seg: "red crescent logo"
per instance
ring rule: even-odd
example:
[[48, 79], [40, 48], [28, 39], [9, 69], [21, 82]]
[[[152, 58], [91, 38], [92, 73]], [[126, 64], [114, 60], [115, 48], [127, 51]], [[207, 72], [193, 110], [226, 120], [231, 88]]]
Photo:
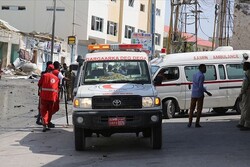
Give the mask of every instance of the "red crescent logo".
[[106, 89], [113, 89], [112, 86], [113, 85], [108, 84], [107, 85], [103, 85], [103, 88]]

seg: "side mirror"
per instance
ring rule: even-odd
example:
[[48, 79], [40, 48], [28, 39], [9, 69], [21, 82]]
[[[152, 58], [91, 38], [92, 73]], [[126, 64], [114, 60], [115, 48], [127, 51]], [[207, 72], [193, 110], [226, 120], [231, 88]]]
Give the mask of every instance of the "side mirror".
[[163, 78], [160, 76], [156, 76], [153, 82], [155, 86], [163, 84], [162, 83]]

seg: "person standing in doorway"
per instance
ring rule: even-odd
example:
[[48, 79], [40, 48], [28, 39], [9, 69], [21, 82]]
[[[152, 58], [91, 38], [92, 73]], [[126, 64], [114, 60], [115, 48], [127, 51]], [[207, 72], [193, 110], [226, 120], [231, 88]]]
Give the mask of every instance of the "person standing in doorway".
[[240, 101], [239, 105], [241, 112], [241, 117], [238, 125], [236, 126], [241, 130], [243, 131], [250, 130], [250, 62], [245, 61], [243, 64], [243, 69], [245, 72], [245, 73], [242, 84], [241, 91], [238, 97], [238, 98]]
[[192, 93], [191, 98], [190, 108], [189, 117], [189, 122], [187, 126], [190, 127], [191, 127], [193, 118], [193, 113], [196, 107], [196, 103], [197, 105], [197, 113], [195, 127], [199, 128], [200, 127], [201, 127], [200, 123], [200, 119], [203, 106], [204, 98], [204, 91], [208, 96], [212, 96], [212, 94], [206, 90], [206, 89], [204, 86], [204, 82], [205, 78], [204, 73], [206, 73], [206, 65], [204, 64], [200, 64], [199, 67], [199, 71], [193, 75]]

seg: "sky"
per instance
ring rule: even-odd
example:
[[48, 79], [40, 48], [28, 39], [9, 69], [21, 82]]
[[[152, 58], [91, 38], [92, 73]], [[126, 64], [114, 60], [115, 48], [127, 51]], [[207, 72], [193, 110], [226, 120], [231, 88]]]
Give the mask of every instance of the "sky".
[[[202, 38], [207, 40], [208, 38], [213, 36], [214, 23], [215, 9], [216, 0], [198, 0], [200, 7], [197, 8], [203, 11], [200, 14], [200, 18], [198, 24], [198, 37]], [[189, 16], [187, 18], [187, 23], [188, 23], [186, 27], [187, 29], [187, 33], [195, 34], [195, 18], [191, 12], [190, 11], [195, 9], [195, 6], [193, 5], [189, 5], [191, 6], [187, 7], [187, 12]], [[165, 25], [169, 25], [170, 21], [170, 0], [166, 0], [165, 21]], [[185, 22], [183, 19], [183, 23]], [[183, 30], [184, 32], [184, 27]]]

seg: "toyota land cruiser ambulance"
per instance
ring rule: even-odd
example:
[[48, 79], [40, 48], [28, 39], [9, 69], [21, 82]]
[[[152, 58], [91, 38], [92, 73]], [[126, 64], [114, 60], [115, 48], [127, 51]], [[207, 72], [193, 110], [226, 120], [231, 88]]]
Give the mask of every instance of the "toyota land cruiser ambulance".
[[211, 108], [216, 112], [220, 114], [225, 113], [229, 109], [236, 109], [237, 112], [240, 113], [238, 97], [242, 83], [244, 73], [242, 64], [243, 58], [243, 54], [250, 55], [250, 50], [234, 50], [227, 47], [221, 47], [215, 51], [180, 53], [166, 55], [163, 59], [162, 57], [157, 60], [152, 61], [152, 65], [155, 72], [153, 75], [156, 82], [160, 72], [164, 70], [164, 79], [160, 83], [156, 83], [156, 88], [162, 101], [163, 117], [166, 118], [170, 118], [174, 117], [176, 113], [180, 113], [182, 111], [188, 111], [190, 106], [192, 81], [193, 74], [197, 72], [199, 64], [205, 64], [207, 68], [205, 75], [205, 80], [204, 85], [208, 91], [212, 93], [212, 96], [205, 97], [203, 107], [208, 109]]
[[73, 103], [73, 118], [75, 149], [79, 151], [87, 148], [86, 137], [92, 137], [92, 133], [96, 133], [109, 138], [113, 133], [135, 133], [138, 135], [141, 131], [144, 137], [150, 137], [151, 145], [153, 149], [160, 149], [162, 144], [162, 114], [160, 100], [151, 78], [151, 73], [147, 55], [145, 52], [141, 52], [142, 45], [138, 44], [122, 44], [118, 45], [89, 45], [88, 48], [90, 52], [86, 55], [82, 70], [79, 73], [80, 80]]

